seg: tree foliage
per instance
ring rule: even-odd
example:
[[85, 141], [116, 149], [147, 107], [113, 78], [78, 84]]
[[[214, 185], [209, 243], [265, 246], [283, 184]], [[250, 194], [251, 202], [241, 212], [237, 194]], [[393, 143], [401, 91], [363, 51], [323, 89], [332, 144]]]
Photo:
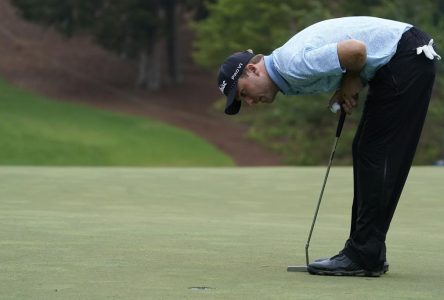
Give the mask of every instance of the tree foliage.
[[159, 63], [162, 52], [158, 48], [160, 38], [166, 39], [166, 55], [168, 70], [174, 70], [168, 73], [168, 82], [177, 82], [180, 77], [177, 72], [175, 49], [176, 35], [176, 11], [179, 0], [70, 0], [66, 1], [50, 0], [11, 0], [18, 7], [25, 18], [57, 29], [68, 37], [80, 31], [91, 33], [99, 44], [108, 49], [130, 58], [139, 58], [139, 72], [138, 85], [156, 89], [160, 84], [160, 68]]
[[26, 19], [43, 24], [53, 26], [66, 35], [70, 36], [75, 32], [93, 25], [96, 11], [101, 7], [103, 0], [97, 0], [85, 1], [87, 0], [71, 1], [45, 0], [36, 1], [32, 0], [12, 0], [11, 2], [20, 9], [22, 14]]
[[288, 39], [291, 34], [314, 22], [330, 17], [329, 12], [323, 8], [320, 1], [305, 1], [293, 0], [283, 1], [249, 0], [240, 1], [234, 0], [221, 0], [208, 5], [209, 17], [200, 22], [195, 26], [198, 37], [195, 44], [195, 57], [197, 61], [206, 66], [213, 67], [219, 64], [222, 59], [229, 53], [252, 48], [256, 53], [268, 53]]
[[[345, 0], [329, 1], [325, 0], [309, 1], [294, 0], [286, 1], [247, 0], [243, 1], [229, 0], [221, 0], [209, 6], [209, 17], [196, 25], [198, 36], [195, 46], [195, 57], [199, 63], [215, 69], [230, 53], [251, 48], [257, 53], [267, 54], [283, 43], [298, 31], [315, 22], [326, 18], [359, 15], [368, 15], [407, 22], [417, 26], [429, 33], [438, 45], [438, 53], [443, 54], [439, 45], [444, 45], [444, 0], [426, 0], [414, 2], [406, 0], [371, 0], [351, 1]], [[279, 96], [274, 104], [245, 110], [237, 118], [250, 124], [250, 136], [284, 155], [286, 163], [309, 165], [325, 163], [328, 157], [330, 140], [326, 141], [326, 137], [333, 137], [337, 119], [327, 108], [329, 95], [325, 95], [289, 97]], [[439, 78], [444, 72], [443, 63], [439, 63], [439, 74], [424, 131], [415, 163], [428, 164], [444, 157], [444, 80]], [[365, 97], [365, 91], [361, 96], [361, 105], [351, 117], [347, 117], [346, 128], [342, 133], [341, 144], [350, 146], [353, 138], [354, 130], [357, 126]], [[336, 156], [336, 162], [351, 163], [350, 147], [339, 147]]]

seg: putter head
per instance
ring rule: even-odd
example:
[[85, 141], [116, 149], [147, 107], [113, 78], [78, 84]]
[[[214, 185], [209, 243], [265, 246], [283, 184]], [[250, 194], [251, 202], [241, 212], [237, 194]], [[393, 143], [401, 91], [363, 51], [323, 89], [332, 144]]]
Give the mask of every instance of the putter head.
[[307, 272], [307, 266], [303, 265], [299, 266], [288, 266], [287, 268], [287, 272]]

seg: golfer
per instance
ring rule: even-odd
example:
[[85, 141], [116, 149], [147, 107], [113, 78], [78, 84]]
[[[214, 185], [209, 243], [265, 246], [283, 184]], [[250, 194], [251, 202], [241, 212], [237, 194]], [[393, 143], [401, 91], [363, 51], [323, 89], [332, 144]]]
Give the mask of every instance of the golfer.
[[302, 95], [328, 92], [332, 94], [329, 107], [338, 102], [346, 113], [350, 114], [357, 104], [359, 94], [365, 86], [369, 88], [362, 115], [352, 146], [354, 183], [354, 190], [350, 234], [343, 249], [331, 258], [316, 260], [308, 265], [308, 270], [311, 274], [324, 275], [379, 276], [388, 270], [385, 240], [395, 210], [411, 166], [428, 108], [435, 76], [435, 61], [441, 59], [433, 48], [433, 40], [424, 32], [410, 24], [373, 17], [344, 17], [320, 22], [305, 28], [268, 56], [256, 55], [250, 50], [233, 54], [224, 61], [219, 70], [218, 87], [227, 98], [225, 113], [231, 115], [238, 113], [243, 102], [249, 105], [273, 102], [278, 92], [288, 95]]

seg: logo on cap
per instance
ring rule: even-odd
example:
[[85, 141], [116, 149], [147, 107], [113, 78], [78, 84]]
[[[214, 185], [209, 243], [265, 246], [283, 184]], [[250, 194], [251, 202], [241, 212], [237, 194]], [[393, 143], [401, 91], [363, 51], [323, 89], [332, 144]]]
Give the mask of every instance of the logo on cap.
[[222, 93], [224, 93], [224, 90], [227, 84], [225, 80], [224, 80], [219, 87], [219, 88]]
[[238, 74], [243, 65], [244, 64], [240, 63], [239, 64], [235, 71], [231, 77], [232, 80], [235, 80], [236, 75]]

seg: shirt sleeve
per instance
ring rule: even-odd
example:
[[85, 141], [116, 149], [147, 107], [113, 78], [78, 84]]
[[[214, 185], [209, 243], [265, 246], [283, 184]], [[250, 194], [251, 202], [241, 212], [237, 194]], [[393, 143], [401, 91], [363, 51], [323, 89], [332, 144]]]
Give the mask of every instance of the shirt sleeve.
[[337, 51], [337, 43], [331, 43], [325, 45], [321, 47], [313, 48], [308, 47], [304, 49], [300, 64], [299, 63], [300, 68], [299, 73], [304, 77], [308, 77], [315, 78], [327, 76], [338, 75], [342, 75], [346, 70], [341, 67]]

